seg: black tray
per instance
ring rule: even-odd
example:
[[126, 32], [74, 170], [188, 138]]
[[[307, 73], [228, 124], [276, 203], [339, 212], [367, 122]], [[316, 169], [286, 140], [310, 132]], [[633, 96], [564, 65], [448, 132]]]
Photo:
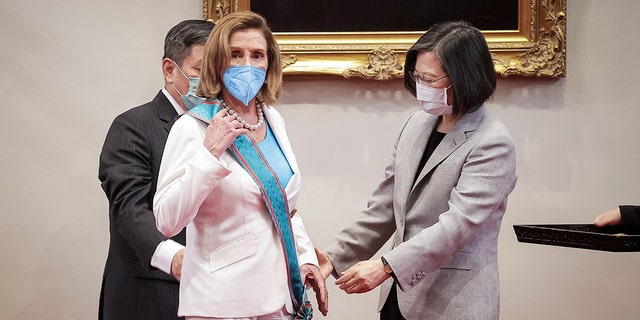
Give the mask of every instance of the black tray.
[[640, 251], [640, 235], [627, 233], [624, 229], [614, 226], [600, 228], [590, 224], [543, 224], [541, 225], [513, 225], [519, 243], [520, 242], [587, 249], [594, 250], [620, 252], [636, 252]]

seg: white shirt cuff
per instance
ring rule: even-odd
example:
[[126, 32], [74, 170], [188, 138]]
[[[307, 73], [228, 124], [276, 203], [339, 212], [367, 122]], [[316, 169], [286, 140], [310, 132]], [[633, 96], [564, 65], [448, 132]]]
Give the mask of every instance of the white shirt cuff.
[[159, 243], [152, 257], [150, 262], [151, 266], [155, 267], [170, 275], [171, 275], [171, 264], [174, 257], [176, 253], [184, 248], [184, 246], [177, 242], [170, 239], [168, 239]]

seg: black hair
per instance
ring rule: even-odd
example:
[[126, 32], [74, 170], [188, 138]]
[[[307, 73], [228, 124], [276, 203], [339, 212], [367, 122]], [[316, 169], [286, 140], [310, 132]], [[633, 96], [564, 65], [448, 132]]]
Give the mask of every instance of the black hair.
[[195, 44], [205, 44], [208, 37], [214, 27], [214, 23], [206, 20], [185, 20], [170, 29], [165, 38], [163, 59], [168, 58], [172, 60], [181, 67], [184, 60], [191, 52], [191, 47]]
[[475, 111], [492, 96], [496, 87], [497, 79], [492, 57], [485, 39], [481, 31], [464, 21], [453, 21], [435, 24], [427, 30], [407, 52], [405, 61], [404, 76], [404, 86], [416, 97], [416, 84], [410, 75], [414, 72], [418, 53], [426, 51], [435, 53], [452, 85], [454, 98], [453, 115], [462, 115]]

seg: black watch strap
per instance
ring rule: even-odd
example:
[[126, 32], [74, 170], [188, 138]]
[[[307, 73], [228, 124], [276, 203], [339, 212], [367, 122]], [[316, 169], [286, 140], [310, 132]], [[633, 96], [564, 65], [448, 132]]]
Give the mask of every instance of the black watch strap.
[[383, 257], [381, 257], [382, 262], [384, 269], [384, 271], [388, 274], [393, 275], [393, 271], [391, 267], [388, 263], [386, 259]]

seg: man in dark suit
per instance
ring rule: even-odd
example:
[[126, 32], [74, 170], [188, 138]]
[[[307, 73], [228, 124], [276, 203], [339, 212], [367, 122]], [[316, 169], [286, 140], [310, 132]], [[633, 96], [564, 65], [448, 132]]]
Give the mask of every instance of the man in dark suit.
[[183, 113], [189, 106], [182, 101], [199, 81], [204, 45], [214, 25], [210, 22], [202, 20], [186, 20], [173, 27], [168, 33], [165, 39], [162, 71], [165, 78], [165, 84], [152, 101], [129, 110], [116, 117], [108, 131], [100, 157], [98, 177], [109, 202], [110, 242], [101, 288], [98, 319], [111, 320], [148, 320], [179, 319], [177, 315], [179, 284], [185, 238], [185, 229], [169, 240], [156, 229], [152, 206], [162, 154], [169, 131], [177, 115]]

